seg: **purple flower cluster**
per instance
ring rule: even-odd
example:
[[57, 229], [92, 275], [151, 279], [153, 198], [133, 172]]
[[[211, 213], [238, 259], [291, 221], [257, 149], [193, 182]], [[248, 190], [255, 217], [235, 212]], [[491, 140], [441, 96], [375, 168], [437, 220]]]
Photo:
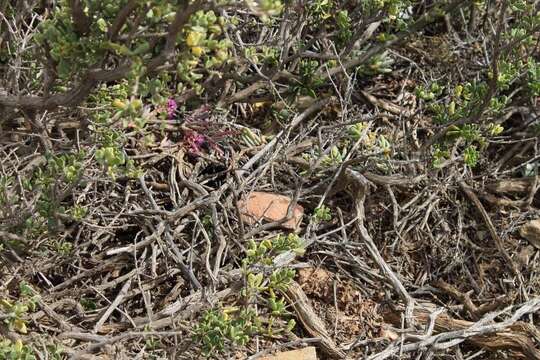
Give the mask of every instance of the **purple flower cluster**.
[[178, 107], [176, 102], [173, 98], [169, 98], [167, 102], [167, 111], [168, 117], [169, 119], [173, 119], [176, 113]]
[[194, 131], [190, 131], [184, 134], [184, 141], [187, 146], [190, 153], [194, 155], [199, 155], [201, 152], [203, 146], [206, 142], [206, 138], [205, 136]]

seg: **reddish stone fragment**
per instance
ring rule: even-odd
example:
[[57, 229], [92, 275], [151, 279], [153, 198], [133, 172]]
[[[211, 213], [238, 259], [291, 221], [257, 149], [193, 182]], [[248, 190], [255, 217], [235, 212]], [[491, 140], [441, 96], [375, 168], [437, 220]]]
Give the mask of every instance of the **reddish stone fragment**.
[[[287, 216], [289, 206], [292, 200], [286, 196], [272, 193], [260, 192], [252, 192], [247, 199], [241, 200], [239, 204], [240, 213], [243, 221], [251, 225], [255, 224], [262, 220], [264, 222], [273, 222], [281, 220]], [[294, 208], [290, 219], [280, 225], [282, 228], [293, 230], [297, 230], [301, 222], [303, 214], [303, 207], [297, 204]]]
[[268, 356], [260, 358], [262, 360], [317, 360], [317, 356], [316, 352], [315, 347], [306, 347], [306, 348], [278, 353], [278, 354], [272, 356]]

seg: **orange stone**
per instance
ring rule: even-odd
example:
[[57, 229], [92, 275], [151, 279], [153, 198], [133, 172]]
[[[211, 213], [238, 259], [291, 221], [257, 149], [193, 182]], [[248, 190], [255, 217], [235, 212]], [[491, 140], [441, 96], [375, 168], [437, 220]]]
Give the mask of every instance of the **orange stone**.
[[[273, 222], [281, 220], [287, 216], [288, 209], [291, 203], [292, 199], [286, 196], [272, 193], [262, 192], [252, 192], [247, 199], [242, 200], [238, 203], [242, 220], [248, 224], [252, 225], [261, 221], [268, 222]], [[290, 219], [281, 224], [282, 228], [293, 230], [297, 230], [300, 225], [304, 211], [302, 206], [297, 204], [294, 208]]]
[[272, 356], [261, 357], [260, 360], [317, 360], [317, 357], [315, 347], [306, 347], [306, 348], [290, 351], [282, 352]]

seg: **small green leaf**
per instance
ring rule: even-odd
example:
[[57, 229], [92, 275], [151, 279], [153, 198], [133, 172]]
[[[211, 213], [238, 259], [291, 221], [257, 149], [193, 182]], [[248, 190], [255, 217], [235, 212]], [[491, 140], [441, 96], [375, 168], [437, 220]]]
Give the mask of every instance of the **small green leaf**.
[[96, 23], [100, 31], [104, 33], [107, 32], [107, 23], [103, 18], [99, 18]]

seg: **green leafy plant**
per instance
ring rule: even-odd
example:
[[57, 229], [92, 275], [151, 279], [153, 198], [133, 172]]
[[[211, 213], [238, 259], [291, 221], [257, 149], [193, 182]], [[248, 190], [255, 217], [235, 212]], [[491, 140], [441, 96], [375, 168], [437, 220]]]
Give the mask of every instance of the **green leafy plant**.
[[309, 9], [310, 14], [310, 18], [315, 24], [319, 24], [320, 22], [330, 18], [332, 15], [331, 11], [334, 4], [332, 0], [316, 0], [311, 3]]
[[27, 334], [27, 324], [24, 318], [28, 312], [32, 312], [36, 310], [37, 304], [39, 297], [28, 284], [23, 282], [19, 286], [20, 297], [16, 302], [8, 299], [0, 299], [0, 307], [7, 316], [4, 320], [8, 327], [22, 334]]
[[[160, 339], [154, 336], [150, 336], [146, 338], [145, 343], [147, 349], [150, 350], [154, 350], [158, 349], [161, 343]], [[151, 331], [151, 329], [149, 326], [145, 326], [144, 331]]]
[[527, 64], [527, 86], [532, 96], [540, 96], [540, 63], [536, 61], [532, 58], [529, 58]]
[[353, 141], [358, 141], [361, 137], [363, 133], [367, 126], [368, 125], [364, 122], [360, 122], [349, 126], [348, 131], [349, 135]]
[[[62, 193], [77, 186], [81, 181], [83, 173], [83, 164], [86, 154], [84, 151], [73, 153], [69, 153], [58, 155], [48, 154], [46, 157], [46, 164], [35, 171], [32, 178], [27, 183], [28, 190], [36, 191], [40, 194], [37, 200], [37, 216], [28, 219], [26, 223], [26, 229], [30, 231], [39, 233], [44, 226], [53, 231], [59, 226], [59, 216], [66, 215], [68, 211], [64, 206], [60, 205]], [[82, 215], [81, 210], [76, 210], [77, 215]]]
[[14, 342], [8, 339], [0, 339], [0, 358], [8, 360], [34, 360], [38, 358], [35, 355], [33, 350], [28, 346], [23, 344], [23, 343], [20, 339]]
[[[475, 115], [483, 102], [488, 90], [488, 84], [473, 81], [451, 87], [444, 88], [438, 85], [432, 86], [428, 89], [424, 88], [417, 88], [417, 95], [427, 102], [429, 111], [434, 114], [434, 122], [442, 124], [446, 124]], [[475, 167], [480, 159], [482, 151], [486, 148], [488, 138], [500, 135], [505, 130], [501, 125], [491, 122], [486, 122], [482, 124], [476, 124], [466, 123], [462, 125], [450, 125], [446, 133], [445, 141], [434, 148], [433, 157], [433, 165], [437, 168], [448, 156], [447, 147], [451, 144], [463, 144], [461, 146], [464, 163], [471, 167]], [[491, 97], [488, 105], [484, 112], [486, 116], [496, 116], [507, 108], [510, 99], [504, 95]], [[446, 104], [440, 101], [444, 96], [444, 90], [448, 91]], [[507, 84], [507, 80], [501, 80], [500, 84]]]
[[223, 351], [227, 342], [238, 345], [244, 345], [250, 340], [252, 336], [259, 332], [261, 328], [261, 324], [256, 313], [253, 309], [248, 309], [240, 310], [236, 308], [227, 308], [223, 309], [215, 309], [206, 311], [195, 330], [196, 336], [202, 341], [205, 352], [209, 354], [214, 351]]
[[372, 76], [380, 74], [387, 74], [392, 72], [392, 65], [395, 61], [389, 56], [388, 52], [385, 51], [370, 58], [368, 62], [364, 65], [359, 66], [357, 69], [359, 73], [365, 76]]
[[88, 311], [92, 311], [97, 309], [97, 305], [94, 299], [88, 298], [81, 298], [80, 301], [81, 306], [86, 310]]
[[340, 149], [337, 145], [336, 147], [335, 145], [331, 147], [330, 151], [327, 155], [323, 155], [322, 160], [322, 164], [325, 166], [332, 166], [337, 165], [343, 162], [344, 159], [346, 154], [346, 149]]
[[351, 21], [347, 10], [342, 10], [337, 12], [336, 21], [337, 26], [338, 30], [338, 40], [340, 44], [345, 44], [349, 41], [352, 36], [352, 32]]
[[316, 99], [317, 95], [316, 89], [324, 83], [324, 80], [316, 74], [316, 71], [320, 65], [317, 60], [302, 59], [299, 64], [300, 83], [292, 88], [298, 94], [310, 96]]
[[435, 151], [434, 151], [432, 163], [433, 167], [438, 168], [442, 165], [444, 161], [448, 159], [450, 155], [448, 150], [443, 150], [440, 145], [436, 145], [435, 147]]
[[436, 99], [438, 97], [443, 93], [444, 87], [439, 85], [437, 82], [432, 82], [429, 87], [422, 86], [422, 85], [417, 87], [416, 90], [416, 95], [420, 98], [428, 101]]
[[48, 358], [52, 360], [61, 360], [65, 358], [65, 351], [62, 346], [57, 344], [52, 344], [54, 345], [48, 345], [46, 346], [47, 354]]
[[[205, 313], [195, 329], [195, 338], [200, 340], [206, 353], [209, 354], [214, 351], [222, 351], [229, 345], [245, 345], [256, 335], [272, 336], [293, 330], [295, 323], [293, 319], [288, 319], [289, 315], [284, 298], [279, 294], [285, 291], [295, 275], [295, 270], [288, 268], [280, 268], [269, 270], [260, 270], [260, 266], [271, 268], [275, 257], [288, 251], [303, 253], [302, 243], [297, 234], [290, 234], [286, 236], [280, 235], [273, 239], [268, 239], [258, 243], [251, 240], [242, 264], [242, 268], [246, 279], [246, 284], [240, 294], [239, 305], [229, 306], [211, 309]], [[270, 276], [265, 276], [265, 271], [270, 271]]]
[[476, 147], [474, 146], [468, 146], [463, 152], [463, 156], [465, 164], [466, 164], [472, 168], [476, 167], [477, 164], [479, 159], [479, 153]]
[[316, 222], [329, 221], [333, 218], [332, 217], [331, 210], [327, 207], [325, 205], [321, 205], [320, 207], [315, 208], [313, 216]]

